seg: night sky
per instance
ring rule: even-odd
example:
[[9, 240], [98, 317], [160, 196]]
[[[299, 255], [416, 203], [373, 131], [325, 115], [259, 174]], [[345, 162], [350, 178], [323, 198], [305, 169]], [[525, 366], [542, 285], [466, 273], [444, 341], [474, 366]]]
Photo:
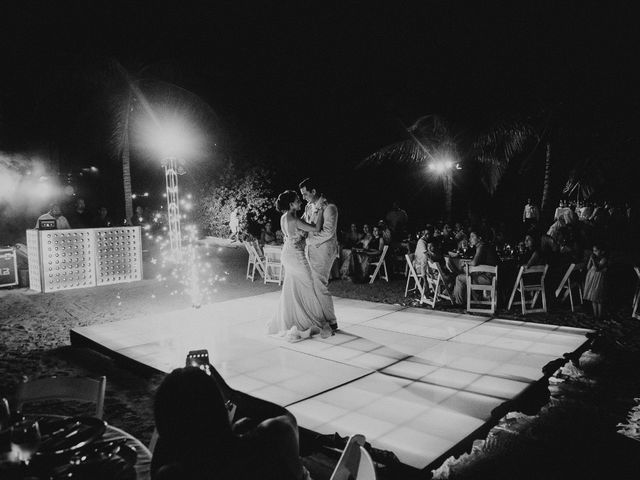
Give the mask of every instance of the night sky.
[[[363, 158], [384, 145], [406, 138], [406, 127], [423, 115], [436, 113], [451, 121], [462, 136], [480, 130], [503, 117], [548, 111], [557, 135], [556, 164], [559, 177], [554, 192], [558, 196], [568, 171], [583, 158], [593, 154], [622, 174], [619, 181], [632, 186], [638, 174], [637, 162], [639, 117], [637, 20], [629, 2], [459, 2], [426, 0], [419, 2], [98, 2], [3, 2], [1, 41], [3, 73], [0, 79], [0, 150], [16, 153], [54, 143], [61, 145], [57, 160], [61, 172], [95, 163], [103, 170], [118, 170], [106, 147], [108, 128], [104, 106], [106, 94], [97, 74], [108, 59], [115, 59], [132, 75], [150, 75], [194, 92], [213, 108], [218, 119], [220, 147], [231, 157], [272, 167], [278, 172], [280, 185], [291, 185], [308, 174], [335, 181], [341, 190], [355, 183], [354, 192], [382, 192], [388, 197], [395, 195], [396, 183], [386, 188], [384, 174], [353, 170]], [[134, 185], [146, 189], [154, 177], [144, 172], [152, 165], [133, 158]], [[539, 181], [530, 189], [540, 191]]]

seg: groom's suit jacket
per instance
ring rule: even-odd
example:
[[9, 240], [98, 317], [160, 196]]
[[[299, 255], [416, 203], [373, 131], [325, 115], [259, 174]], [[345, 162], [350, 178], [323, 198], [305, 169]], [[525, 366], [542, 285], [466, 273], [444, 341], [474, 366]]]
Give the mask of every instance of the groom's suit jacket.
[[308, 203], [305, 209], [303, 219], [309, 223], [315, 224], [318, 220], [320, 210], [324, 207], [324, 217], [322, 229], [316, 233], [310, 232], [307, 238], [307, 244], [311, 247], [318, 247], [322, 245], [330, 248], [333, 247], [337, 253], [337, 238], [338, 210], [335, 204], [329, 203], [323, 196], [314, 203]]

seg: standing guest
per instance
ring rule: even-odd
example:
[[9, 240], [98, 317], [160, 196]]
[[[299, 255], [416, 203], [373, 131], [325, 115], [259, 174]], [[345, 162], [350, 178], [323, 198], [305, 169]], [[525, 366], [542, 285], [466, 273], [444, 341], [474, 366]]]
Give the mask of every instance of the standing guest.
[[239, 225], [240, 221], [239, 214], [239, 210], [236, 206], [230, 213], [229, 221], [230, 235], [229, 239], [230, 239], [232, 243], [239, 241]]
[[132, 216], [130, 220], [130, 224], [133, 226], [141, 226], [141, 227], [148, 223], [148, 220], [144, 212], [144, 208], [142, 206], [138, 205], [136, 207], [134, 215]]
[[554, 242], [557, 242], [558, 233], [560, 229], [566, 227], [566, 223], [565, 216], [563, 215], [559, 217], [558, 217], [556, 221], [552, 224], [547, 232], [547, 236], [548, 234], [552, 239], [553, 237]]
[[111, 220], [108, 216], [108, 211], [106, 207], [103, 206], [98, 209], [98, 214], [93, 220], [93, 228], [107, 228], [112, 226]]
[[532, 227], [536, 225], [539, 221], [540, 215], [538, 207], [533, 203], [531, 198], [528, 198], [523, 210], [522, 221], [524, 223], [527, 230]]
[[86, 209], [85, 202], [83, 198], [77, 198], [75, 204], [75, 209], [69, 216], [69, 221], [71, 228], [78, 229], [87, 228], [91, 228], [91, 219], [89, 213]]
[[560, 218], [565, 216], [565, 213], [568, 209], [565, 200], [559, 200], [559, 205], [556, 209], [554, 213], [554, 220], [558, 220]]
[[386, 224], [390, 228], [391, 233], [395, 238], [400, 239], [405, 235], [408, 222], [408, 216], [405, 210], [401, 209], [397, 201], [393, 201], [392, 208], [385, 216]]
[[71, 229], [70, 225], [68, 221], [62, 214], [60, 207], [57, 203], [53, 203], [47, 212], [38, 217], [36, 223], [35, 228], [38, 229], [40, 220], [56, 220], [56, 229]]
[[[470, 264], [472, 266], [484, 265], [493, 266], [497, 266], [498, 257], [494, 245], [486, 241], [487, 234], [483, 231], [479, 229], [474, 229], [470, 235], [470, 246], [477, 248], [474, 257]], [[456, 277], [453, 295], [455, 304], [463, 305], [466, 301], [466, 273], [461, 273]], [[487, 285], [491, 285], [492, 279], [490, 274], [480, 273], [474, 275], [474, 283]]]
[[264, 227], [261, 231], [260, 237], [260, 241], [259, 241], [262, 246], [276, 243], [277, 238], [273, 230], [271, 221], [267, 221]]
[[591, 301], [592, 305], [593, 313], [595, 319], [601, 319], [602, 315], [602, 306], [604, 301], [606, 272], [608, 268], [608, 258], [607, 251], [601, 243], [594, 244], [592, 254], [589, 259], [587, 266], [588, 271], [586, 275], [584, 293], [584, 299]]

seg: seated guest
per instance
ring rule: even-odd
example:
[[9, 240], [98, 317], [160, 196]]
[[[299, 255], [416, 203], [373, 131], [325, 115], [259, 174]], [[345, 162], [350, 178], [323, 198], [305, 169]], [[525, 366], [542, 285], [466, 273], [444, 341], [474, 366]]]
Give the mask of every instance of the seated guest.
[[366, 281], [368, 277], [369, 266], [371, 262], [379, 258], [385, 245], [380, 229], [378, 227], [374, 227], [371, 241], [368, 244], [368, 248], [363, 250], [356, 250], [354, 257], [354, 275], [358, 281]]
[[279, 244], [283, 244], [284, 242], [284, 235], [282, 231], [283, 230], [278, 229], [275, 233], [276, 239], [276, 243]]
[[38, 229], [40, 220], [56, 220], [56, 229], [71, 229], [70, 225], [68, 221], [62, 214], [60, 207], [57, 203], [53, 203], [47, 212], [38, 217], [36, 223], [35, 228]]
[[75, 229], [90, 228], [91, 226], [91, 221], [89, 213], [86, 209], [85, 202], [83, 198], [77, 198], [75, 204], [75, 208], [73, 212], [69, 215], [69, 223], [71, 227]]
[[[475, 254], [470, 264], [472, 266], [486, 265], [491, 266], [496, 266], [498, 259], [497, 253], [493, 244], [485, 241], [486, 234], [481, 229], [474, 229], [470, 235], [470, 245], [476, 248]], [[456, 276], [454, 291], [453, 294], [455, 303], [461, 305], [466, 302], [466, 273], [462, 273]], [[479, 273], [474, 275], [474, 283], [489, 285], [491, 284], [492, 279], [490, 274]]]
[[298, 428], [294, 416], [285, 414], [271, 418], [251, 420], [244, 418], [232, 424], [225, 403], [225, 398], [216, 379], [197, 367], [177, 368], [165, 378], [156, 393], [154, 401], [154, 416], [159, 438], [153, 455], [151, 468], [152, 478], [191, 480], [202, 480], [214, 478], [251, 479], [281, 479], [302, 480], [311, 478], [299, 458]]
[[440, 266], [440, 270], [443, 276], [443, 279], [448, 289], [452, 289], [455, 277], [450, 270], [441, 251], [439, 251], [438, 247], [435, 241], [430, 241], [427, 245], [427, 259], [432, 262], [436, 263]]
[[421, 237], [417, 240], [416, 248], [414, 254], [414, 267], [418, 273], [423, 272], [427, 262], [427, 246], [429, 242], [433, 241], [433, 231], [431, 226], [427, 224], [427, 228], [423, 232]]
[[521, 259], [524, 264], [524, 266], [528, 268], [532, 266], [540, 265], [544, 265], [548, 263], [548, 260], [542, 250], [539, 242], [533, 235], [529, 234], [525, 236], [524, 245], [525, 243], [525, 249], [524, 253], [521, 257]]
[[92, 223], [94, 228], [107, 228], [112, 226], [111, 220], [108, 216], [108, 211], [106, 207], [103, 206], [98, 209], [98, 215], [94, 218]]
[[357, 248], [367, 249], [371, 240], [373, 239], [373, 237], [371, 233], [370, 227], [368, 224], [364, 224], [363, 227], [363, 233], [359, 242], [356, 244]]
[[356, 223], [352, 223], [348, 232], [344, 235], [341, 250], [340, 277], [343, 279], [350, 279], [349, 275], [353, 273], [353, 258], [352, 249], [356, 247], [363, 236], [358, 232]]
[[264, 227], [261, 231], [260, 238], [259, 242], [261, 246], [268, 244], [275, 244], [277, 240], [275, 233], [272, 228], [272, 221], [267, 221]]
[[457, 248], [457, 242], [454, 234], [450, 224], [446, 222], [443, 226], [441, 235], [439, 238], [439, 244], [440, 250], [443, 254], [447, 254], [450, 252], [454, 252]]
[[344, 235], [343, 240], [343, 247], [348, 249], [356, 247], [362, 238], [364, 236], [358, 231], [356, 223], [352, 223], [348, 232]]
[[378, 227], [377, 227], [383, 239], [385, 245], [391, 245], [392, 239], [392, 234], [391, 230], [385, 222], [384, 220], [380, 220], [378, 223]]

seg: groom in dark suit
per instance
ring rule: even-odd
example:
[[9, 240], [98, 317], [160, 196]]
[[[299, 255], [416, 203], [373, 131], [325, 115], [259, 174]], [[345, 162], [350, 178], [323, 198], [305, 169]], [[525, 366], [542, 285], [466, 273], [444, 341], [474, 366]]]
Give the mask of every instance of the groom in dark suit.
[[338, 256], [338, 246], [336, 233], [338, 221], [338, 210], [335, 204], [329, 203], [320, 191], [316, 183], [311, 178], [306, 178], [299, 184], [300, 192], [307, 203], [303, 217], [304, 222], [315, 224], [322, 219], [322, 229], [316, 233], [309, 233], [306, 239], [306, 252], [311, 269], [316, 292], [320, 301], [325, 318], [334, 332], [338, 327], [332, 297], [327, 288], [329, 276], [333, 263]]

